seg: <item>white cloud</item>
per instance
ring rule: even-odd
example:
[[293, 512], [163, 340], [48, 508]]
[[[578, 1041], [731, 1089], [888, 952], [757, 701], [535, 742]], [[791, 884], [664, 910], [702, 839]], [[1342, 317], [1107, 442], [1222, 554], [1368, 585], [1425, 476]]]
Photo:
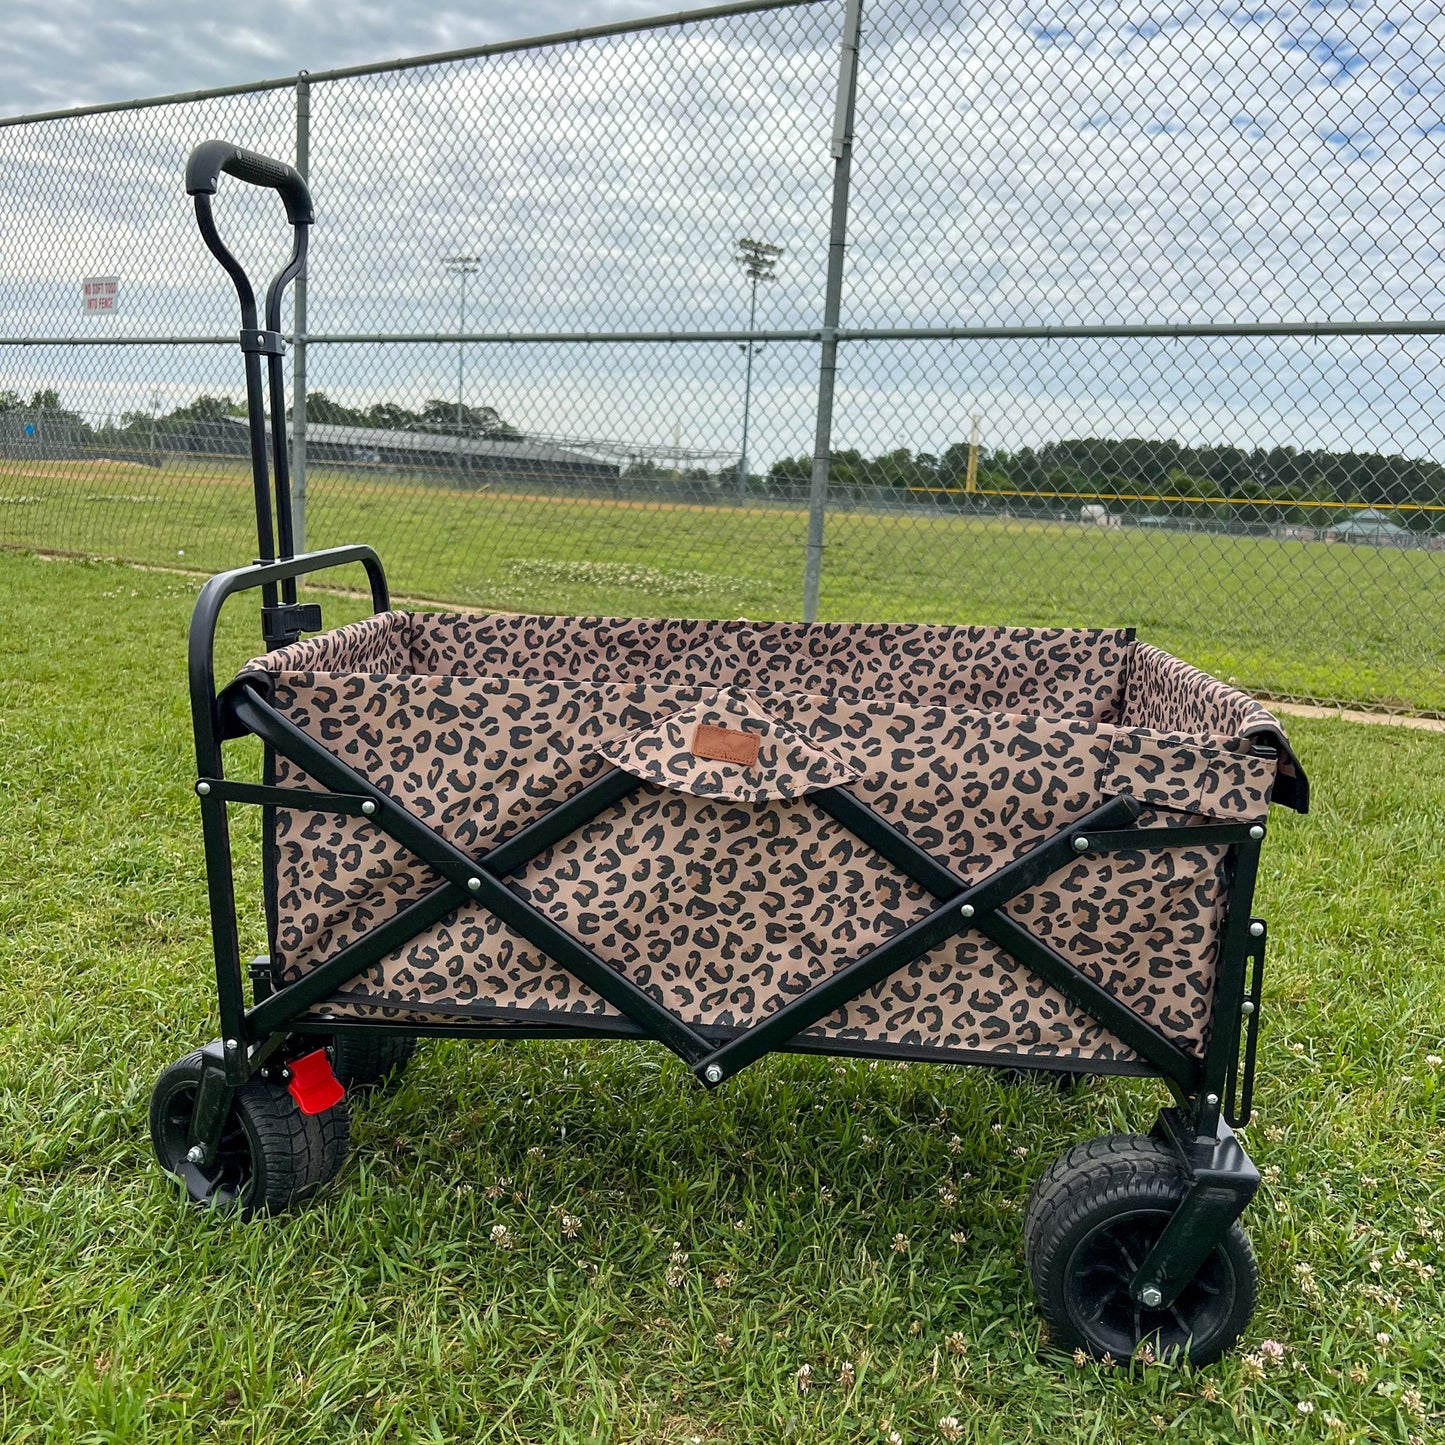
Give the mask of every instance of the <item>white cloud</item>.
[[190, 0], [7, 0], [0, 60], [0, 90], [7, 115], [247, 82], [303, 69], [334, 68], [492, 42], [517, 35], [519, 23], [536, 34], [659, 12], [667, 7], [638, 0], [532, 0], [522, 17], [516, 6], [488, 0], [463, 5], [427, 0], [394, 0], [386, 5], [360, 0], [252, 0], [239, 11], [201, 6]]
[[[984, 3], [967, 8], [876, 2], [867, 7], [844, 322], [856, 326], [1225, 321], [1445, 315], [1445, 59], [1441, 5], [1425, 0], [1408, 12], [1370, 0], [1261, 7]], [[729, 254], [738, 234], [760, 234], [787, 247], [781, 279], [761, 296], [760, 326], [815, 326], [822, 301], [831, 165], [828, 151], [841, 4], [824, 5], [313, 88], [312, 173], [319, 211], [311, 279], [312, 330], [446, 331], [456, 324], [457, 290], [441, 259], [457, 251], [484, 257], [469, 300], [469, 327], [488, 330], [709, 329], [742, 325], [747, 297]], [[845, 348], [837, 445], [942, 448], [984, 410], [994, 443], [1044, 440], [1074, 431], [1445, 454], [1439, 342], [927, 344]], [[178, 183], [186, 149], [212, 133], [289, 155], [292, 96], [282, 92], [0, 132], [0, 332], [234, 330], [234, 306], [223, 277], [201, 247]], [[684, 437], [684, 445], [723, 446], [738, 428], [741, 359], [734, 346], [472, 349], [467, 369], [478, 394], [537, 432]], [[271, 6], [253, 31], [283, 50], [243, 57], [251, 72], [462, 43], [502, 15], [403, 7], [350, 9], [344, 35], [312, 5]], [[312, 384], [354, 400], [419, 400], [454, 386], [454, 347], [312, 349]], [[816, 349], [789, 345], [759, 367], [754, 457], [811, 451]], [[153, 387], [182, 388], [172, 358], [118, 354], [68, 365], [99, 411], [141, 404]], [[232, 190], [217, 207], [252, 265], [266, 267], [285, 237], [279, 209]], [[214, 80], [215, 28], [165, 38], [165, 90]], [[122, 275], [122, 314], [103, 323], [79, 317], [78, 278], [89, 271]], [[133, 0], [105, 11], [117, 54], [134, 66], [156, 11]], [[618, 13], [601, 5], [530, 10], [540, 29]], [[32, 32], [63, 51], [73, 6]], [[0, 387], [44, 369], [0, 353]], [[58, 84], [42, 64], [30, 83]]]

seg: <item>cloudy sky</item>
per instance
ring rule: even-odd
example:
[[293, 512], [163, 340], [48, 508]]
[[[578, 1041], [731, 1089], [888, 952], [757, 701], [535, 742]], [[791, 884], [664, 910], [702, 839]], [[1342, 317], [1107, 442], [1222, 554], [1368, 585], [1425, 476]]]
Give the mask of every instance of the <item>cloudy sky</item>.
[[[1287, 321], [1445, 316], [1445, 15], [1439, 0], [1298, 0], [1254, 7], [1116, 0], [868, 0], [861, 72], [843, 322], [860, 327]], [[787, 248], [778, 279], [758, 299], [760, 328], [816, 328], [825, 269], [840, 0], [792, 10], [314, 87], [310, 167], [318, 208], [311, 277], [311, 332], [449, 333], [459, 325], [461, 291], [444, 258], [475, 255], [466, 329], [491, 333], [741, 328], [749, 299], [730, 257], [737, 236], [758, 235]], [[1441, 341], [849, 343], [841, 371], [836, 445], [940, 451], [983, 415], [987, 443], [1013, 445], [1081, 433], [1445, 454]], [[190, 144], [214, 134], [290, 157], [295, 125], [291, 93], [273, 93], [0, 131], [0, 336], [225, 334], [236, 324], [224, 280], [200, 247], [177, 180]], [[519, 7], [347, 6], [344, 26], [316, 4], [254, 4], [243, 27], [186, 20], [189, 5], [9, 1], [1, 62], [11, 112], [337, 66], [647, 13], [617, 0]], [[743, 364], [735, 344], [529, 345], [468, 345], [465, 390], [531, 432], [644, 439], [723, 451], [736, 447]], [[67, 398], [94, 415], [236, 386], [229, 350], [0, 350], [0, 388], [60, 380]], [[355, 403], [456, 394], [457, 347], [444, 343], [313, 346], [310, 384]], [[753, 459], [810, 450], [817, 347], [776, 341], [757, 359]], [[275, 254], [278, 212], [233, 189], [217, 205], [228, 233], [259, 269]], [[121, 276], [121, 311], [101, 320], [80, 316], [79, 279], [92, 273]]]
[[683, 7], [641, 0], [532, 0], [525, 6], [498, 0], [476, 0], [464, 5], [421, 0], [251, 0], [242, 7], [214, 6], [191, 0], [5, 0], [4, 43], [0, 48], [0, 90], [4, 114], [18, 114], [238, 83], [310, 69], [342, 67], [653, 14]]

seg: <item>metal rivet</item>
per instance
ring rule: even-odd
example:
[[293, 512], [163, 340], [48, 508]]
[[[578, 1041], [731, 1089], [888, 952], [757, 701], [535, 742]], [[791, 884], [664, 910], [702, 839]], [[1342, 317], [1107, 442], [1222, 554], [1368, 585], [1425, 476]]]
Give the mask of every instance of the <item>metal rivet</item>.
[[186, 1155], [187, 1162], [193, 1165], [199, 1165], [204, 1161], [205, 1155], [205, 1151], [202, 1145], [191, 1146]]
[[960, 912], [961, 916], [965, 918], [970, 918], [974, 916], [975, 909], [973, 905], [966, 903], [961, 905]]
[[482, 886], [482, 880], [478, 877], [470, 877], [467, 882], [468, 889], [472, 892], [479, 892]]
[[1212, 1108], [1218, 1105], [1220, 1101], [1217, 1094], [1211, 1093], [1206, 1095], [1206, 1104]]
[[723, 1079], [723, 1072], [720, 1066], [712, 1064], [705, 1069], [704, 1076], [706, 1081], [711, 1084], [717, 1084]]
[[1082, 853], [1088, 851], [1090, 845], [1087, 837], [1079, 836], [1074, 839], [1073, 844], [1074, 851]]
[[1263, 923], [1259, 921], [1255, 921], [1251, 923], [1249, 930], [1251, 936], [1258, 938], [1263, 936], [1265, 932], [1265, 927]]
[[1241, 1010], [1243, 1015], [1247, 1017], [1253, 1015], [1255, 1011], [1255, 1004], [1251, 1001], [1247, 1000], [1242, 1003]]
[[224, 1047], [229, 1051], [235, 1051], [239, 1046], [237, 1039], [226, 1039], [224, 1042]]
[[1254, 840], [1258, 841], [1265, 837], [1265, 828], [1259, 825], [1254, 825], [1249, 830], [1249, 837]]
[[1150, 1286], [1141, 1291], [1140, 1298], [1142, 1303], [1147, 1307], [1154, 1308], [1162, 1304], [1162, 1293], [1158, 1288]]
[[376, 811], [376, 803], [370, 799], [362, 802], [361, 809], [362, 813], [368, 816], [373, 815]]
[[199, 796], [208, 796], [211, 791], [211, 786], [208, 782], [200, 781], [196, 785], [196, 791]]

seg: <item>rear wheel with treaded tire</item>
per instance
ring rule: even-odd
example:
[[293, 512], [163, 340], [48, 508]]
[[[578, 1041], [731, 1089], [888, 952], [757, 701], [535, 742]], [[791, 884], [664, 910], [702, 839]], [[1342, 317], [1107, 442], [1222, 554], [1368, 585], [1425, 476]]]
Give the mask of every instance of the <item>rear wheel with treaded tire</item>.
[[350, 1142], [350, 1111], [346, 1098], [319, 1114], [306, 1115], [283, 1084], [255, 1077], [235, 1090], [212, 1160], [199, 1166], [186, 1158], [191, 1117], [204, 1065], [202, 1052], [195, 1051], [165, 1068], [152, 1091], [149, 1122], [153, 1148], [162, 1167], [183, 1180], [193, 1201], [239, 1211], [243, 1217], [283, 1211], [297, 1204], [341, 1170]]
[[1253, 1314], [1259, 1285], [1253, 1250], [1237, 1221], [1170, 1305], [1151, 1309], [1132, 1299], [1129, 1283], [1186, 1195], [1190, 1181], [1180, 1160], [1167, 1145], [1146, 1136], [1112, 1135], [1071, 1148], [1044, 1173], [1030, 1196], [1025, 1217], [1025, 1252], [1038, 1303], [1056, 1344], [1068, 1349], [1081, 1348], [1094, 1357], [1128, 1361], [1146, 1344], [1156, 1360], [1187, 1357], [1196, 1366], [1212, 1363], [1237, 1342]]
[[416, 1051], [418, 1040], [415, 1036], [385, 1033], [358, 1033], [336, 1034], [330, 1041], [332, 1068], [337, 1078], [347, 1089], [364, 1091], [382, 1088], [399, 1077]]

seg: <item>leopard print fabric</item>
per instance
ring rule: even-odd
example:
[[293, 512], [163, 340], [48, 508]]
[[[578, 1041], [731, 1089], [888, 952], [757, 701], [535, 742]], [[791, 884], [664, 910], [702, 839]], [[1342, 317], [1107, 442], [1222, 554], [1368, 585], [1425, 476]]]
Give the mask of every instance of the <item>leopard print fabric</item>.
[[[599, 748], [605, 760], [645, 781], [696, 796], [755, 802], [800, 797], [826, 788], [853, 783], [862, 775], [862, 768], [812, 744], [804, 731], [770, 714], [739, 688], [718, 692], [712, 701], [685, 708]], [[717, 727], [756, 741], [757, 758], [746, 765], [698, 755], [694, 750], [699, 727]]]
[[267, 674], [280, 669], [303, 671], [405, 674], [414, 671], [411, 640], [416, 629], [413, 615], [399, 612], [386, 612], [303, 640], [248, 662], [242, 673]]
[[[1133, 791], [1179, 827], [1203, 816], [1262, 817], [1274, 765], [1249, 754], [1096, 723], [767, 691], [563, 679], [272, 672], [276, 707], [462, 849], [480, 852], [509, 836], [612, 765], [626, 767], [646, 786], [528, 866], [511, 885], [659, 1000], [701, 1026], [742, 1029], [931, 908], [923, 892], [805, 800], [844, 775], [862, 800], [968, 880], [983, 877], [1118, 791]], [[1010, 908], [1027, 925], [1171, 1037], [1196, 1050], [1205, 1039], [1224, 894], [1223, 849], [1197, 848], [1083, 859]], [[1124, 1064], [1132, 1057], [1115, 1039], [977, 935], [963, 935], [851, 1002], [809, 1032], [820, 1039], [968, 1053], [1006, 1052]], [[617, 1017], [606, 1003], [488, 915], [462, 909], [358, 978], [345, 990], [349, 1009], [517, 1020], [540, 1014], [600, 1023]], [[276, 810], [278, 919], [272, 958], [283, 980], [295, 979], [439, 881], [364, 819]], [[767, 797], [737, 767], [684, 757], [692, 720], [709, 716], [807, 746], [757, 759]], [[277, 783], [309, 787], [301, 772], [279, 758]]]
[[1119, 720], [1124, 727], [1147, 729], [1201, 739], [1229, 739], [1241, 744], [1261, 743], [1279, 752], [1278, 776], [1273, 800], [1304, 813], [1308, 808], [1308, 782], [1303, 770], [1293, 753], [1280, 721], [1255, 699], [1150, 645], [1135, 642], [1129, 659]]
[[[1035, 713], [1109, 721], [1117, 716], [1131, 641], [1127, 632], [1077, 629], [1025, 629], [546, 617], [542, 616], [389, 613], [273, 652], [247, 665], [263, 671], [395, 672], [447, 676], [498, 675], [622, 683], [691, 684], [890, 700], [915, 705], [941, 704], [995, 711]], [[364, 665], [364, 657], [391, 657], [387, 666]]]

